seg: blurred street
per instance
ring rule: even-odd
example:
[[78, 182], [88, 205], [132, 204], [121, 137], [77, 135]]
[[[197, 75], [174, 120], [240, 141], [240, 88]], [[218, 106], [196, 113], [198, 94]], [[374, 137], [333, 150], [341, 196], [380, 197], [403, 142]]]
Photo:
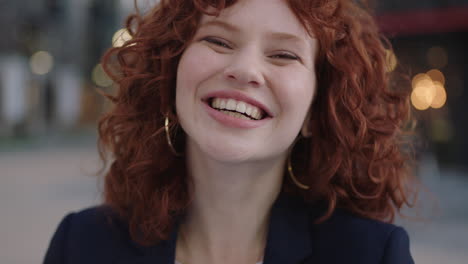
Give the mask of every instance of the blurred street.
[[0, 148], [0, 208], [1, 212], [0, 225], [0, 264], [30, 264], [41, 263], [50, 239], [61, 218], [68, 212], [81, 209], [98, 203], [100, 199], [98, 177], [93, 176], [99, 167], [99, 160], [93, 140], [76, 144], [70, 144], [54, 142], [50, 144], [43, 143], [38, 146], [27, 147], [6, 152]]
[[[54, 231], [61, 220], [67, 213], [99, 204], [101, 200], [102, 175], [97, 175], [102, 165], [97, 153], [95, 132], [97, 119], [112, 106], [100, 92], [114, 94], [121, 84], [106, 73], [102, 58], [107, 49], [140, 44], [139, 40], [131, 42], [134, 36], [141, 36], [137, 24], [126, 25], [126, 18], [131, 14], [158, 14], [151, 11], [160, 0], [109, 0], [57, 1], [16, 0], [12, 1], [0, 1], [0, 23], [8, 26], [0, 40], [0, 264], [30, 264], [41, 263]], [[468, 0], [447, 1], [429, 0], [402, 1], [383, 0], [379, 1], [358, 1], [363, 7], [369, 4], [380, 32], [389, 39], [389, 43], [385, 42], [385, 69], [392, 78], [389, 83], [391, 90], [399, 91], [411, 86], [411, 114], [418, 122], [404, 126], [403, 131], [414, 130], [416, 136], [413, 141], [417, 157], [420, 161], [417, 174], [422, 184], [416, 208], [404, 210], [405, 217], [397, 217], [396, 224], [403, 226], [410, 234], [412, 254], [417, 264], [468, 264], [468, 136], [468, 51]], [[365, 71], [347, 77], [361, 87], [367, 87], [364, 77]], [[351, 32], [345, 23], [339, 22], [337, 28], [343, 27], [344, 34], [339, 43]], [[372, 54], [366, 51], [373, 42], [369, 42], [357, 53]], [[154, 75], [166, 74], [154, 67]], [[361, 55], [368, 66], [371, 61]], [[317, 80], [325, 79], [316, 72]], [[350, 43], [366, 36], [364, 33]], [[328, 89], [319, 82], [317, 87]]]
[[[102, 182], [95, 175], [100, 165], [95, 145], [95, 138], [91, 136], [80, 140], [73, 139], [47, 140], [39, 144], [17, 148], [0, 148], [0, 207], [1, 211], [0, 226], [0, 264], [26, 264], [41, 263], [50, 239], [58, 223], [67, 212], [74, 211], [99, 203]], [[466, 264], [468, 257], [468, 205], [465, 201], [468, 188], [468, 177], [455, 170], [439, 170], [430, 157], [423, 159], [421, 174], [425, 175], [422, 180], [429, 191], [420, 193], [424, 200], [420, 209], [423, 220], [399, 219], [397, 223], [404, 226], [410, 234], [412, 253], [417, 263], [430, 264]], [[414, 216], [413, 211], [407, 214]]]

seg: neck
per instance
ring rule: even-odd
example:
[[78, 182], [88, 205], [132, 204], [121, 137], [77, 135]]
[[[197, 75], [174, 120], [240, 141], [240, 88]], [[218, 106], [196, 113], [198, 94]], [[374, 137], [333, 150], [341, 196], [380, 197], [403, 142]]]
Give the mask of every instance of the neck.
[[216, 161], [204, 155], [195, 147], [187, 147], [189, 172], [193, 183], [192, 195], [193, 201], [187, 213], [187, 217], [180, 230], [180, 240], [184, 245], [177, 249], [177, 258], [182, 264], [205, 263], [254, 263], [261, 260], [266, 242], [266, 238], [268, 226], [269, 212], [280, 190], [283, 176], [284, 164], [284, 156], [268, 161], [230, 164]]

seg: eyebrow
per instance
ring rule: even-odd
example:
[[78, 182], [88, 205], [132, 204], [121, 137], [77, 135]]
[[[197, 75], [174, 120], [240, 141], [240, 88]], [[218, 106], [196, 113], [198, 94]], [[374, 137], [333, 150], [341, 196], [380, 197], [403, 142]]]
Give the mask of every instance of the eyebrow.
[[237, 27], [231, 24], [218, 20], [211, 20], [202, 24], [200, 27], [214, 26], [218, 26], [230, 31], [236, 32], [240, 32], [240, 29]]
[[[201, 27], [216, 26], [221, 27], [229, 31], [235, 32], [237, 33], [241, 31], [238, 27], [229, 23], [219, 20], [210, 20], [200, 25], [200, 29]], [[270, 37], [280, 40], [288, 40], [301, 41], [301, 42], [305, 41], [304, 39], [297, 36], [293, 34], [282, 32], [270, 32], [266, 35], [272, 36]]]

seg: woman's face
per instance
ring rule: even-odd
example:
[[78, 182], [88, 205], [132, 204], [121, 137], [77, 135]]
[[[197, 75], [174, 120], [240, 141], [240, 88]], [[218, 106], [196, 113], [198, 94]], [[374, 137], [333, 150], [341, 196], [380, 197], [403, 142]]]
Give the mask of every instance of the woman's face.
[[317, 43], [307, 32], [283, 0], [242, 0], [233, 6], [222, 11], [218, 17], [204, 15], [193, 40], [184, 52], [178, 65], [176, 95], [176, 108], [180, 123], [187, 135], [187, 144], [217, 160], [227, 162], [257, 161], [284, 157], [301, 129], [311, 104], [316, 86], [314, 63]]

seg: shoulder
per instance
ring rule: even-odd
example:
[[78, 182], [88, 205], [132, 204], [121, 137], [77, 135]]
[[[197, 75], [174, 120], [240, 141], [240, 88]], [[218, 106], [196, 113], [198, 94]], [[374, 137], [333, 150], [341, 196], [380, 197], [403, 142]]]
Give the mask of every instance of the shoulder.
[[376, 220], [360, 217], [341, 209], [337, 209], [332, 215], [331, 217], [321, 224], [314, 225], [315, 229], [320, 232], [326, 232], [329, 234], [339, 234], [350, 238], [368, 239], [372, 241], [380, 241], [384, 240], [395, 230], [399, 228], [395, 225]]
[[[106, 263], [115, 256], [117, 252], [124, 255], [132, 251], [132, 245], [125, 225], [109, 207], [102, 206], [85, 209], [79, 212], [71, 213], [64, 217], [52, 238], [48, 251], [47, 251], [44, 263], [48, 264], [57, 263]], [[92, 257], [92, 262], [89, 258]]]
[[413, 263], [409, 250], [409, 239], [406, 231], [401, 227], [392, 224], [370, 219], [363, 218], [338, 208], [331, 217], [326, 221], [320, 224], [312, 224], [311, 233], [314, 241], [318, 241], [315, 245], [316, 249], [321, 252], [329, 258], [338, 258], [344, 260], [355, 259], [360, 261], [350, 263], [399, 263], [406, 264]]
[[128, 231], [126, 223], [118, 217], [118, 216], [109, 206], [98, 206], [85, 209], [71, 214], [66, 217], [70, 218], [70, 230], [71, 234], [80, 234], [80, 238], [84, 239], [111, 240], [127, 240]]

